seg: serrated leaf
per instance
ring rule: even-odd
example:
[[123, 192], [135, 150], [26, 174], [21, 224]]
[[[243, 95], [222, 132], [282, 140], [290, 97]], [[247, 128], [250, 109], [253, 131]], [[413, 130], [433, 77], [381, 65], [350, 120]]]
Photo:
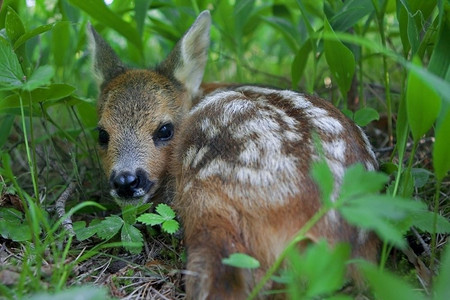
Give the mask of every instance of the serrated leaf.
[[135, 224], [136, 220], [137, 211], [137, 207], [133, 205], [127, 205], [122, 207], [122, 217], [125, 222], [132, 225]]
[[399, 247], [405, 246], [405, 242], [403, 238], [403, 230], [405, 224], [400, 228], [395, 225], [407, 221], [411, 222], [413, 212], [425, 210], [426, 206], [421, 202], [387, 195], [365, 195], [363, 196], [349, 199], [345, 201], [344, 205], [338, 208], [343, 217], [350, 223], [357, 226], [374, 231], [381, 237]]
[[375, 193], [381, 190], [381, 189], [388, 180], [388, 176], [384, 174], [372, 171], [368, 171], [360, 164], [355, 164], [346, 170], [341, 188], [340, 195], [340, 201], [345, 201], [349, 198], [361, 194]]
[[353, 77], [355, 70], [355, 59], [353, 53], [338, 39], [330, 25], [327, 19], [325, 17], [324, 24], [324, 34], [328, 35], [324, 40], [324, 50], [327, 63], [333, 76], [337, 82], [340, 90], [343, 96], [345, 97], [350, 88]]
[[[415, 71], [411, 69], [408, 76], [406, 98], [406, 105], [408, 121], [413, 137], [416, 142], [429, 130], [435, 121], [439, 113], [441, 105], [441, 99], [438, 93], [425, 81]], [[420, 61], [416, 56], [413, 60], [415, 65], [421, 65]]]
[[132, 225], [127, 223], [124, 223], [122, 228], [121, 235], [121, 240], [125, 249], [127, 249], [130, 253], [137, 254], [141, 252], [142, 251], [143, 243], [143, 237], [140, 231]]
[[93, 226], [86, 227], [86, 222], [84, 221], [73, 222], [73, 228], [76, 235], [76, 237], [78, 241], [82, 241], [87, 239], [91, 237], [96, 233], [98, 228], [95, 225]]
[[354, 115], [354, 120], [357, 125], [361, 126], [365, 126], [375, 120], [379, 120], [379, 114], [375, 109], [368, 107], [364, 107], [364, 108], [357, 110]]
[[374, 292], [375, 299], [395, 299], [422, 300], [426, 299], [415, 289], [404, 281], [389, 273], [381, 271], [377, 266], [371, 265], [367, 263], [363, 263], [360, 267], [371, 288]]
[[111, 239], [113, 236], [117, 234], [124, 223], [123, 221], [120, 217], [116, 216], [110, 216], [112, 217], [107, 217], [102, 221], [98, 224], [97, 235], [101, 238], [105, 240]]
[[24, 74], [22, 70], [18, 59], [12, 48], [8, 42], [4, 39], [0, 37], [0, 90], [8, 90], [18, 88], [22, 86], [22, 81], [24, 77]]
[[260, 264], [258, 260], [249, 255], [242, 253], [233, 253], [227, 258], [223, 258], [222, 261], [223, 264], [239, 268], [254, 269], [259, 268]]
[[156, 212], [160, 214], [165, 220], [169, 220], [175, 218], [175, 213], [172, 209], [171, 207], [166, 204], [160, 203], [156, 208]]
[[179, 223], [175, 220], [167, 220], [162, 223], [162, 229], [166, 232], [170, 234], [173, 234], [178, 231], [179, 227]]
[[[426, 210], [422, 211], [417, 211], [412, 214], [412, 225], [413, 225], [421, 230], [431, 233], [435, 231], [433, 230], [434, 216], [434, 212]], [[450, 224], [449, 220], [438, 214], [437, 219], [437, 224], [436, 233], [450, 233]]]
[[137, 222], [138, 221], [147, 225], [153, 226], [156, 225], [162, 224], [165, 220], [162, 216], [157, 214], [151, 213], [145, 213], [147, 214], [143, 214], [137, 218]]
[[[331, 248], [323, 239], [316, 244], [310, 245], [304, 253], [300, 254], [297, 248], [293, 248], [288, 254], [289, 261], [292, 265], [292, 269], [287, 272], [291, 272], [291, 278], [289, 286], [289, 290], [299, 296], [303, 293], [303, 298], [311, 299], [330, 294], [340, 289], [344, 282], [346, 270], [346, 265], [345, 263], [350, 256], [350, 248], [348, 244], [338, 244]], [[302, 282], [306, 284], [298, 284]]]

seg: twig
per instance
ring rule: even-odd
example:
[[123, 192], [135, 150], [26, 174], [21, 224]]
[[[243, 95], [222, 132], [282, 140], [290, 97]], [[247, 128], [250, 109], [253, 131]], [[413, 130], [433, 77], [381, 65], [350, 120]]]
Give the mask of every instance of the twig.
[[[77, 181], [71, 181], [70, 183], [64, 191], [57, 200], [55, 204], [56, 211], [59, 218], [62, 218], [66, 214], [65, 207], [67, 199], [73, 194], [77, 187]], [[62, 221], [62, 223], [63, 227], [67, 230], [70, 235], [75, 235], [71, 218], [69, 217], [68, 217]], [[82, 170], [78, 178], [81, 182], [83, 175], [83, 171]]]

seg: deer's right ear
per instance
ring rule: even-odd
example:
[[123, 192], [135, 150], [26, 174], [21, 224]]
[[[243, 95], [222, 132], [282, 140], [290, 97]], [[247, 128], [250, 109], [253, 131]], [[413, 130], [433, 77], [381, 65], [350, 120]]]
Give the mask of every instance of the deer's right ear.
[[99, 78], [100, 84], [104, 84], [125, 71], [126, 69], [124, 65], [109, 44], [105, 42], [101, 36], [97, 32], [89, 22], [87, 28], [87, 35], [89, 39], [89, 45], [90, 51], [92, 58], [94, 71], [98, 78]]

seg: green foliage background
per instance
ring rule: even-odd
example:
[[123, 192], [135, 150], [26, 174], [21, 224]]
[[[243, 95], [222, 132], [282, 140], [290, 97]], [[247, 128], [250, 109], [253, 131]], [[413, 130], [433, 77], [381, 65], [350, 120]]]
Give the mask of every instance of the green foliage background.
[[[95, 147], [97, 119], [95, 105], [97, 83], [91, 70], [85, 30], [90, 21], [127, 64], [136, 67], [153, 67], [165, 57], [202, 10], [209, 9], [213, 17], [212, 42], [204, 81], [259, 83], [316, 94], [332, 102], [357, 123], [364, 126], [381, 117], [388, 124], [380, 130], [382, 138], [374, 139], [375, 148], [387, 147], [390, 154], [382, 158], [382, 170], [393, 178], [387, 185], [386, 197], [423, 198], [425, 209], [402, 230], [397, 223], [392, 231], [384, 230], [381, 269], [385, 264], [392, 244], [406, 246], [400, 239], [410, 225], [431, 237], [428, 267], [434, 272], [448, 232], [449, 196], [448, 172], [450, 168], [450, 6], [449, 0], [278, 0], [266, 1], [246, 0], [186, 1], [116, 0], [107, 5], [102, 0], [3, 0], [0, 14], [0, 180], [1, 206], [11, 206], [15, 208], [0, 208], [0, 234], [4, 240], [19, 243], [24, 248], [22, 260], [15, 262], [23, 268], [13, 290], [19, 297], [41, 290], [41, 264], [50, 256], [57, 269], [48, 279], [48, 291], [62, 291], [70, 281], [71, 271], [76, 263], [90, 258], [102, 248], [95, 248], [71, 264], [64, 264], [66, 257], [75, 256], [76, 250], [69, 250], [73, 237], [68, 237], [62, 229], [63, 218], [59, 218], [55, 212], [55, 203], [71, 182], [78, 191], [68, 199], [67, 210], [82, 222], [84, 215], [89, 214], [102, 219], [115, 208], [108, 198]], [[379, 287], [388, 282], [408, 294], [411, 289], [368, 264], [363, 269], [376, 294], [383, 295]], [[426, 137], [434, 141], [427, 155], [428, 164], [416, 153]], [[137, 215], [130, 224], [115, 216], [102, 222], [115, 220], [135, 236], [141, 236], [133, 226]], [[435, 299], [448, 292], [442, 282], [450, 280], [447, 273], [437, 280]], [[392, 207], [410, 217], [417, 212], [402, 206], [404, 202], [393, 200]], [[309, 290], [291, 286], [291, 295], [318, 296]], [[304, 258], [290, 253], [294, 266], [298, 260], [315, 260], [309, 251]], [[385, 215], [385, 223], [376, 222], [373, 226], [391, 226], [394, 216]], [[79, 223], [86, 239], [96, 232]], [[328, 257], [335, 255], [344, 263], [343, 250], [339, 248]], [[0, 291], [8, 297], [13, 294], [0, 282]], [[306, 270], [293, 274], [293, 278], [312, 275]], [[320, 171], [319, 181], [325, 181], [327, 171]], [[316, 250], [320, 253], [328, 253], [321, 243]], [[100, 245], [106, 248], [115, 246], [113, 242]], [[364, 206], [352, 208], [364, 212]], [[354, 222], [364, 227], [364, 220]], [[447, 250], [446, 266], [450, 267]]]

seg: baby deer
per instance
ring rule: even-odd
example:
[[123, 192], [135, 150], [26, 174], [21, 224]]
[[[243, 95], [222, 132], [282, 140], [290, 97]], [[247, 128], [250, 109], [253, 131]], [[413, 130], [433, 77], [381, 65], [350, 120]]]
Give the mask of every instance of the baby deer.
[[[182, 221], [187, 254], [186, 292], [189, 299], [244, 299], [262, 275], [280, 254], [292, 237], [321, 208], [320, 191], [310, 175], [311, 164], [320, 158], [313, 135], [319, 137], [323, 154], [333, 174], [335, 182], [334, 200], [336, 199], [345, 169], [350, 165], [360, 162], [369, 170], [375, 170], [377, 163], [366, 136], [361, 129], [326, 101], [294, 92], [246, 85], [201, 84], [207, 58], [211, 20], [209, 11], [204, 10], [165, 60], [153, 70], [139, 70], [126, 68], [112, 49], [93, 28], [89, 28], [95, 68], [101, 80], [98, 108], [99, 147], [105, 172], [109, 177], [111, 195], [121, 204], [142, 203], [150, 200], [172, 203]], [[325, 237], [331, 245], [341, 241], [351, 243], [353, 256], [374, 260], [377, 252], [377, 239], [373, 234], [351, 227], [337, 212], [332, 211], [308, 232], [308, 238], [313, 242]], [[261, 267], [255, 272], [225, 265], [220, 261], [234, 252], [246, 253], [259, 260]]]

